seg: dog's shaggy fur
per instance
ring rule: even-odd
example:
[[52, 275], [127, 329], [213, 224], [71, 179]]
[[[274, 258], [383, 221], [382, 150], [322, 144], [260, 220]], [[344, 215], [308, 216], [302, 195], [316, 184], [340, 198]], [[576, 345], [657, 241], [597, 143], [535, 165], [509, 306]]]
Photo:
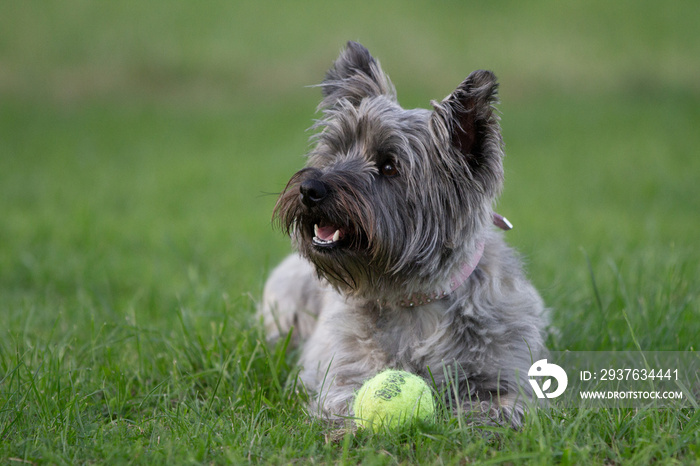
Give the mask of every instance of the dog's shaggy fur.
[[[521, 263], [492, 224], [493, 206], [503, 184], [503, 147], [498, 117], [493, 109], [497, 90], [496, 77], [489, 71], [475, 71], [441, 102], [432, 102], [433, 110], [405, 110], [397, 103], [394, 88], [376, 60], [362, 45], [350, 41], [323, 80], [322, 118], [316, 124], [317, 134], [306, 167], [293, 176], [278, 200], [274, 215], [300, 253], [290, 256], [273, 271], [266, 284], [260, 311], [271, 341], [293, 329], [293, 342], [301, 346], [301, 380], [315, 397], [311, 412], [331, 418], [350, 416], [353, 395], [365, 381], [386, 368], [404, 369], [436, 382], [456, 411], [483, 413], [482, 418], [520, 424], [525, 398], [532, 396], [526, 372], [543, 350], [544, 313], [542, 300], [522, 272]], [[459, 275], [469, 261], [479, 263], [467, 279]]]

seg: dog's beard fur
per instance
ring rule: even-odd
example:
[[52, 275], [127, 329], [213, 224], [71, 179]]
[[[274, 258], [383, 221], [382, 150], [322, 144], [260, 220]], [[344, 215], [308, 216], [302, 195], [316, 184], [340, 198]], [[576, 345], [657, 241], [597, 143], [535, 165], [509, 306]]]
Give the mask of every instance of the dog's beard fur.
[[[443, 282], [473, 254], [484, 229], [490, 223], [493, 201], [500, 191], [503, 177], [501, 161], [503, 154], [498, 119], [493, 110], [497, 87], [494, 74], [484, 71], [475, 72], [466, 79], [455, 92], [439, 103], [433, 101], [434, 111], [402, 109], [397, 103], [391, 83], [378, 64], [362, 46], [351, 43], [330, 71], [322, 85], [325, 98], [320, 105], [324, 117], [314, 125], [318, 131], [306, 168], [294, 175], [276, 205], [275, 215], [282, 227], [291, 235], [298, 250], [315, 265], [319, 274], [344, 293], [371, 299], [389, 299], [416, 292], [426, 292]], [[308, 206], [302, 202], [300, 187], [305, 180], [316, 180], [325, 186], [328, 196], [316, 205]], [[342, 234], [342, 240], [333, 248], [313, 244], [314, 225], [337, 228]], [[388, 162], [397, 169], [394, 176], [382, 175], [382, 168]]]
[[[493, 107], [497, 98], [497, 82], [491, 71], [475, 71], [442, 102], [432, 102], [433, 110], [405, 110], [398, 105], [393, 87], [378, 63], [363, 46], [350, 42], [323, 80], [322, 118], [314, 125], [316, 132], [306, 166], [292, 177], [275, 206], [274, 219], [291, 237], [300, 255], [292, 255], [273, 271], [265, 286], [261, 312], [271, 341], [294, 328], [292, 344], [303, 344], [301, 381], [316, 395], [314, 409], [329, 417], [351, 415], [348, 405], [361, 383], [387, 367], [409, 370], [443, 385], [454, 376], [457, 409], [489, 411], [494, 406], [517, 426], [523, 409], [519, 394], [532, 394], [526, 378], [532, 355], [539, 355], [542, 346], [543, 306], [538, 293], [525, 278], [516, 255], [491, 228], [493, 204], [503, 185], [503, 153], [499, 122]], [[400, 306], [404, 297], [440, 290], [482, 247], [485, 251], [474, 274], [448, 297], [408, 311]]]

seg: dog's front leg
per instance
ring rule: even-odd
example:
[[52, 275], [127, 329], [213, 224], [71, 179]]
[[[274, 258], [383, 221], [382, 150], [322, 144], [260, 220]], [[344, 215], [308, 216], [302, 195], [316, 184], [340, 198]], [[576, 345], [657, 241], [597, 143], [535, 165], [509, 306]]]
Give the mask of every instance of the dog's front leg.
[[257, 314], [263, 321], [268, 341], [273, 342], [293, 331], [291, 346], [297, 346], [307, 340], [313, 332], [316, 326], [317, 319], [323, 304], [323, 296], [327, 289], [318, 278], [313, 266], [306, 260], [297, 254], [291, 254], [273, 270], [265, 285], [262, 301]]

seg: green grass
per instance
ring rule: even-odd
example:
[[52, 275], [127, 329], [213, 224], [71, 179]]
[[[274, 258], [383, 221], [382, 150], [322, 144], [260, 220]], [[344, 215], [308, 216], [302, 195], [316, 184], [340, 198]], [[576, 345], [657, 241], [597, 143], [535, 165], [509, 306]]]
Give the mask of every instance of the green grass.
[[429, 100], [447, 95], [472, 69], [491, 68], [501, 77], [502, 121], [507, 148], [507, 185], [498, 209], [517, 225], [507, 238], [524, 254], [531, 277], [548, 303], [556, 329], [547, 343], [554, 350], [633, 350], [635, 338], [644, 350], [697, 350], [700, 333], [700, 250], [696, 239], [700, 224], [700, 132], [698, 2], [589, 2], [585, 4], [502, 2], [483, 4], [395, 2], [348, 5], [324, 3], [153, 2], [99, 3], [74, 0], [52, 5], [29, 1], [4, 4], [0, 26], [0, 463], [320, 463], [693, 464], [700, 454], [700, 414], [694, 410], [542, 410], [528, 416], [523, 430], [478, 429], [443, 412], [438, 423], [383, 435], [338, 433], [304, 415], [305, 395], [297, 382], [293, 354], [286, 357], [283, 343], [269, 348], [253, 315], [267, 273], [289, 250], [288, 241], [269, 224], [276, 193], [302, 162], [319, 90], [303, 87], [318, 82], [346, 39], [360, 39], [382, 60], [406, 106], [429, 106]]

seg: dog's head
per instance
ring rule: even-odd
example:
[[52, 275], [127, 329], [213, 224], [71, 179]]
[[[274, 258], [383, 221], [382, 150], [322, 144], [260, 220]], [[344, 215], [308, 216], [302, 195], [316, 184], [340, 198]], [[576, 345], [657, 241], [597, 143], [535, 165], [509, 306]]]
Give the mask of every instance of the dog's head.
[[464, 80], [455, 91], [441, 102], [432, 102], [433, 111], [421, 109], [407, 110], [399, 106], [393, 86], [378, 63], [362, 45], [350, 41], [322, 82], [323, 99], [319, 107], [324, 116], [315, 124], [316, 134], [306, 167], [293, 176], [277, 202], [274, 215], [303, 255], [314, 263], [319, 273], [344, 292], [375, 298], [429, 288], [449, 275], [473, 250], [491, 219], [492, 205], [502, 186], [502, 142], [498, 120], [493, 108], [497, 91], [496, 77], [489, 71], [476, 71]]

